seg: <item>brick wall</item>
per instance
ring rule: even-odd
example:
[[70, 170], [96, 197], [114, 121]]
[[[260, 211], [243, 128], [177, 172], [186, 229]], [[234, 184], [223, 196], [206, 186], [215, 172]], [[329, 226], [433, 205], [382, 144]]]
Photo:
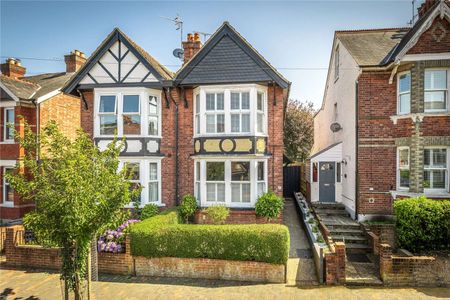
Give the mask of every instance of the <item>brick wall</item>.
[[329, 253], [325, 254], [324, 262], [325, 280], [324, 280], [327, 285], [340, 284], [345, 284], [345, 276], [346, 260], [346, 256], [345, 243], [341, 242], [336, 242], [333, 250]]
[[76, 132], [80, 127], [81, 102], [80, 98], [61, 93], [48, 99], [40, 104], [39, 110], [40, 124], [40, 128], [43, 128], [50, 120], [56, 121], [59, 129], [66, 137], [72, 138], [76, 138]]
[[385, 285], [392, 286], [450, 286], [450, 258], [441, 256], [437, 257], [425, 256], [420, 256], [404, 257], [392, 255], [392, 248], [386, 244], [380, 244], [380, 276]]
[[278, 265], [259, 262], [222, 260], [197, 258], [193, 259], [189, 258], [174, 258], [170, 257], [156, 258], [135, 257], [135, 268], [137, 276], [179, 277], [195, 278], [232, 280], [258, 282], [285, 283], [285, 265]]
[[81, 101], [80, 108], [80, 117], [81, 125], [82, 129], [92, 137], [93, 137], [93, 130], [94, 122], [93, 118], [94, 100], [94, 95], [92, 90], [87, 90], [89, 91], [83, 91], [82, 94], [84, 101]]
[[450, 24], [446, 18], [442, 19], [437, 17], [431, 26], [427, 31], [423, 33], [416, 44], [409, 50], [407, 54], [437, 53], [449, 52], [450, 46]]
[[[281, 224], [283, 219], [283, 215], [281, 213], [279, 217], [280, 218], [269, 221], [265, 218], [256, 215], [255, 210], [248, 210], [230, 209], [230, 214], [226, 220], [225, 224], [255, 224], [274, 223]], [[203, 210], [197, 210], [197, 211], [194, 217], [195, 223], [200, 224], [211, 224], [211, 221]]]
[[[285, 278], [286, 266], [261, 262], [245, 261], [237, 261], [194, 258], [196, 259], [167, 257], [159, 258], [133, 257], [130, 251], [130, 240], [128, 236], [126, 242], [126, 252], [117, 254], [107, 253], [98, 253], [98, 269], [100, 273], [145, 276], [196, 278], [262, 282], [285, 283]], [[52, 269], [58, 269], [61, 267], [60, 250], [57, 248], [46, 248], [38, 246], [23, 245], [23, 240], [20, 240], [19, 232], [23, 231], [23, 226], [13, 226], [7, 228], [5, 247], [6, 264], [10, 266]]]

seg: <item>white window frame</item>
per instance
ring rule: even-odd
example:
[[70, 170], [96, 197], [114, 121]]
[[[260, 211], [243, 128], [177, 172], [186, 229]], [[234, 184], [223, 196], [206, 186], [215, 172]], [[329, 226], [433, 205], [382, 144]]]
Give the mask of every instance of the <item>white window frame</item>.
[[[266, 131], [266, 125], [267, 121], [266, 114], [266, 108], [267, 104], [266, 97], [266, 93], [259, 91], [257, 91], [256, 106], [256, 121], [255, 119], [256, 124], [255, 125], [256, 129], [255, 130], [257, 134], [264, 134]], [[258, 116], [262, 115], [262, 129], [260, 132], [258, 129]], [[262, 97], [262, 110], [259, 110], [258, 107], [258, 95], [261, 95]]]
[[3, 135], [3, 141], [6, 142], [13, 142], [14, 140], [14, 134], [13, 132], [13, 137], [9, 139], [6, 138], [8, 127], [7, 125], [10, 124], [6, 122], [7, 116], [7, 112], [12, 110], [13, 112], [13, 119], [14, 119], [12, 124], [14, 125], [15, 123], [15, 108], [13, 107], [6, 107], [4, 108], [3, 125], [3, 130], [4, 128]]
[[[397, 190], [408, 191], [409, 191], [410, 187], [401, 187], [400, 184], [401, 181], [400, 180], [401, 170], [408, 170], [410, 173], [410, 180], [411, 178], [411, 173], [410, 169], [411, 161], [411, 157], [410, 148], [406, 146], [401, 146], [403, 147], [397, 147], [397, 164], [396, 171], [397, 175], [396, 178], [396, 182]], [[406, 166], [400, 166], [400, 152], [403, 150], [408, 150], [408, 165]], [[410, 186], [411, 184], [411, 179], [410, 181]]]
[[[239, 206], [239, 204], [250, 203], [252, 200], [252, 192], [251, 194], [252, 186], [252, 162], [249, 160], [241, 159], [243, 160], [230, 161], [230, 174], [231, 172], [230, 181], [230, 190], [231, 196], [230, 200], [231, 200], [233, 204], [238, 203]], [[231, 166], [232, 163], [245, 163], [248, 162], [249, 164], [249, 180], [245, 181], [233, 181], [232, 177]], [[249, 185], [250, 187], [250, 197], [249, 202], [243, 202], [243, 196], [242, 198], [243, 190], [243, 185]], [[239, 201], [233, 201], [232, 185], [239, 185]], [[256, 171], [255, 173], [255, 177], [257, 177], [257, 173]], [[255, 189], [257, 189], [257, 186], [255, 186]], [[256, 181], [257, 178], [254, 180]]]
[[201, 127], [200, 120], [200, 98], [200, 94], [198, 93], [194, 95], [194, 135], [199, 134], [200, 134], [200, 125]]
[[[162, 122], [161, 93], [159, 90], [138, 87], [134, 88], [94, 88], [94, 137], [113, 137], [115, 136], [110, 134], [106, 135], [100, 135], [100, 117], [103, 113], [99, 113], [100, 105], [100, 96], [116, 96], [116, 109], [115, 113], [117, 118], [117, 136], [120, 137], [126, 136], [127, 137], [143, 137], [162, 138]], [[140, 101], [141, 130], [140, 134], [131, 134], [123, 135], [123, 95], [139, 95]], [[149, 114], [149, 106], [148, 102], [149, 96], [156, 97], [158, 106], [158, 135], [149, 135], [148, 130], [149, 122], [148, 118]]]
[[[154, 136], [158, 137], [161, 136], [161, 131], [162, 129], [160, 125], [161, 125], [161, 102], [159, 98], [153, 95], [149, 94], [148, 95], [144, 105], [147, 106], [147, 115], [146, 120], [147, 126], [144, 130], [148, 136]], [[150, 125], [149, 118], [152, 117], [156, 117], [157, 119], [157, 126], [158, 126], [156, 135], [151, 135], [149, 132], [149, 123]], [[156, 98], [157, 108], [157, 112], [156, 114], [152, 113], [150, 113], [150, 102], [149, 104], [150, 97], [152, 97]]]
[[[204, 115], [205, 123], [205, 133], [210, 134], [222, 134], [226, 131], [225, 124], [225, 96], [224, 92], [219, 90], [220, 91], [210, 91], [205, 93], [205, 98], [203, 106], [205, 109]], [[214, 110], [207, 110], [206, 107], [206, 95], [209, 94], [213, 94], [214, 96]], [[214, 116], [214, 131], [212, 132], [207, 132], [207, 121], [208, 116]], [[219, 115], [222, 115], [224, 120], [224, 131], [222, 132], [218, 132], [217, 130], [218, 122], [217, 120]], [[223, 109], [217, 109], [217, 95], [219, 94], [223, 94]]]
[[[162, 193], [161, 160], [163, 158], [138, 158], [132, 157], [128, 158], [120, 157], [119, 160], [119, 170], [123, 169], [124, 165], [127, 163], [139, 163], [140, 178], [138, 182], [142, 188], [141, 193], [141, 203], [140, 207], [143, 207], [147, 204], [155, 204], [159, 206], [166, 206], [162, 201]], [[154, 202], [149, 202], [149, 189], [148, 182], [155, 182], [158, 181], [158, 201]], [[150, 163], [157, 163], [157, 180], [150, 180]], [[128, 208], [134, 207], [132, 202], [124, 206]]]
[[[256, 195], [257, 199], [261, 196], [258, 192], [258, 185], [260, 184], [264, 184], [263, 194], [264, 193], [266, 193], [268, 189], [267, 166], [268, 161], [266, 160], [257, 160], [256, 163], [256, 172], [255, 176], [256, 184]], [[264, 176], [264, 180], [259, 180], [258, 177], [258, 164], [262, 162], [264, 165], [264, 171], [263, 169]]]
[[[124, 116], [139, 116], [140, 118], [140, 125], [139, 123], [140, 129], [140, 133], [136, 134], [126, 134], [126, 136], [137, 136], [142, 134], [143, 128], [142, 129], [143, 118], [141, 112], [141, 104], [142, 100], [141, 95], [137, 94], [127, 93], [123, 93], [122, 98], [122, 116], [121, 120], [122, 124], [122, 131], [124, 128], [124, 124], [123, 120]], [[138, 96], [138, 102], [139, 100], [138, 107], [138, 111], [136, 112], [124, 112], [123, 109], [123, 102], [126, 96]]]
[[[242, 90], [236, 91], [231, 90], [230, 93], [230, 104], [229, 102], [230, 108], [230, 130], [234, 135], [235, 133], [242, 134], [249, 134], [251, 130], [250, 117], [251, 119], [250, 102], [250, 91], [246, 91]], [[232, 127], [231, 116], [234, 115], [239, 116], [239, 130], [237, 131], [232, 131]], [[238, 94], [239, 96], [239, 108], [236, 109], [231, 107], [231, 94]], [[249, 105], [248, 109], [243, 109], [242, 106], [243, 93], [248, 93], [249, 95]], [[249, 117], [249, 130], [244, 132], [243, 128], [243, 115], [248, 115]]]
[[[199, 184], [200, 191], [198, 191], [201, 195], [199, 203], [201, 207], [208, 207], [214, 205], [221, 204], [233, 208], [254, 208], [256, 202], [258, 198], [257, 189], [258, 180], [257, 179], [257, 162], [264, 162], [264, 173], [265, 183], [264, 192], [267, 192], [268, 188], [268, 159], [258, 159], [246, 157], [226, 158], [216, 158], [207, 158], [195, 159], [194, 164], [200, 161], [200, 186]], [[231, 199], [232, 194], [231, 191], [231, 162], [241, 162], [244, 161], [250, 161], [250, 191], [251, 197], [250, 202], [232, 202]], [[225, 174], [224, 180], [225, 186], [225, 202], [207, 202], [206, 199], [207, 194], [206, 181], [206, 162], [224, 162]], [[197, 190], [195, 190], [196, 194]]]
[[[424, 152], [425, 154], [425, 149], [429, 150], [440, 149], [446, 149], [446, 166], [444, 167], [433, 166], [433, 156], [431, 151], [430, 160], [430, 166], [426, 166], [425, 163], [425, 159], [424, 162], [423, 168], [424, 172], [427, 170], [444, 170], [445, 174], [445, 182], [444, 180], [445, 185], [444, 188], [424, 188], [424, 193], [427, 194], [445, 193], [449, 191], [449, 183], [450, 161], [450, 147], [446, 146], [427, 146], [429, 147], [424, 147]], [[433, 175], [431, 171], [430, 176], [431, 174], [430, 182], [432, 182], [432, 179]]]
[[[403, 115], [410, 114], [411, 112], [411, 71], [406, 71], [398, 73], [397, 78], [397, 115]], [[400, 77], [405, 74], [409, 74], [410, 82], [410, 88], [408, 92], [400, 92]], [[406, 95], [409, 94], [410, 98], [409, 109], [410, 110], [406, 112], [402, 112], [400, 108], [401, 108], [401, 102], [400, 100], [402, 95]]]
[[7, 189], [6, 187], [11, 185], [7, 182], [5, 175], [7, 171], [8, 170], [12, 170], [15, 168], [11, 166], [4, 166], [6, 167], [2, 167], [3, 187], [2, 191], [3, 201], [1, 204], [1, 206], [6, 207], [14, 207], [14, 198], [13, 201], [7, 201]]
[[[449, 98], [450, 78], [450, 69], [444, 68], [426, 68], [423, 75], [425, 80], [425, 73], [428, 71], [446, 71], [446, 89], [438, 89], [426, 90], [425, 87], [425, 81], [424, 83], [423, 88], [424, 88], [423, 92], [424, 110], [425, 113], [444, 112], [448, 111], [450, 106], [449, 103]], [[445, 102], [445, 107], [442, 109], [426, 109], [425, 106], [426, 101], [425, 100], [425, 92], [427, 92], [428, 91], [432, 91], [430, 92], [437, 91], [442, 91], [444, 92]]]
[[[196, 121], [196, 116], [198, 116], [200, 131], [198, 134], [196, 129], [194, 132], [194, 138], [199, 137], [224, 136], [267, 136], [268, 118], [268, 92], [266, 86], [255, 84], [241, 84], [237, 85], [201, 86], [194, 89], [194, 99], [199, 95], [200, 99], [199, 101], [200, 107], [198, 114], [196, 101], [194, 101], [193, 118], [193, 127], [197, 126]], [[231, 114], [238, 111], [231, 111], [231, 92], [247, 92], [250, 91], [250, 132], [231, 132]], [[207, 113], [206, 108], [206, 93], [224, 93], [224, 102], [225, 128], [224, 133], [210, 133], [206, 132], [206, 117]], [[263, 94], [264, 111], [263, 126], [263, 133], [257, 132], [257, 93], [259, 92]]]

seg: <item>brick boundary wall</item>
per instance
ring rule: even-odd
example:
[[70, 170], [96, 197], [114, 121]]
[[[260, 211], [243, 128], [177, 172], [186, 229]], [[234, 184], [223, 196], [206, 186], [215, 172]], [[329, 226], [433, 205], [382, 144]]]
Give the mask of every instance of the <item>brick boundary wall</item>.
[[272, 264], [268, 263], [248, 261], [234, 261], [214, 259], [196, 258], [181, 258], [167, 257], [157, 258], [135, 257], [135, 271], [137, 276], [179, 277], [228, 280], [256, 282], [281, 283], [285, 283], [285, 278], [286, 270], [285, 265]]
[[325, 276], [324, 280], [327, 285], [341, 284], [345, 284], [346, 278], [346, 250], [345, 243], [341, 242], [336, 242], [333, 250], [329, 253], [325, 254], [324, 261], [324, 268]]
[[[282, 212], [278, 219], [270, 220], [272, 221], [267, 221], [267, 219], [263, 217], [257, 216], [254, 209], [248, 210], [235, 210], [231, 209], [228, 217], [225, 222], [227, 224], [263, 224], [268, 223], [281, 224], [283, 219]], [[194, 218], [195, 224], [210, 224], [212, 223], [209, 219], [205, 212], [201, 209], [196, 211]]]
[[365, 231], [368, 236], [369, 244], [374, 254], [377, 255], [380, 253], [380, 244], [389, 244], [392, 248], [396, 249], [395, 224], [364, 224]]
[[[286, 277], [286, 266], [283, 264], [273, 264], [261, 262], [247, 261], [236, 261], [198, 258], [178, 258], [168, 257], [158, 258], [132, 257], [130, 249], [130, 239], [128, 235], [126, 239], [125, 253], [98, 253], [98, 269], [100, 273], [126, 275], [169, 277], [176, 277], [231, 280], [238, 281], [264, 282], [277, 283], [285, 283]], [[29, 245], [24, 245], [23, 241], [18, 233], [23, 230], [23, 226], [13, 226], [7, 228], [5, 247], [6, 265], [14, 267], [24, 267], [50, 269], [57, 269], [61, 268], [60, 251], [58, 248], [46, 248], [41, 246]]]
[[390, 286], [403, 286], [426, 287], [433, 287], [437, 286], [444, 287], [450, 287], [450, 259], [443, 257], [421, 256], [397, 256], [392, 254], [392, 247], [387, 244], [381, 244], [379, 256], [380, 262], [380, 277], [385, 285]]

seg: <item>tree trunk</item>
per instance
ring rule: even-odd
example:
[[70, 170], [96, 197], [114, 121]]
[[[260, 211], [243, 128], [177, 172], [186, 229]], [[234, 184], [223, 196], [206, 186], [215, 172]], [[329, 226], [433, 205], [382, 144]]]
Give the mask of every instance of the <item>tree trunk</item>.
[[64, 298], [65, 300], [69, 300], [69, 289], [67, 283], [66, 279], [65, 281], [64, 279]]

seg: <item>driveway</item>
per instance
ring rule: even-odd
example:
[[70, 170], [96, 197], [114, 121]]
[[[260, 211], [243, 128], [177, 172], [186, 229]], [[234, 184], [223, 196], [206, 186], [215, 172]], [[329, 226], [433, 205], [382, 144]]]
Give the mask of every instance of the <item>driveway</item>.
[[[122, 276], [108, 276], [102, 275], [99, 282], [93, 283], [91, 300], [108, 299], [120, 300], [155, 299], [269, 299], [345, 299], [349, 300], [356, 299], [368, 300], [377, 299], [401, 300], [406, 299], [442, 299], [448, 296], [448, 289], [439, 288], [429, 289], [398, 288], [394, 289], [367, 288], [329, 287], [318, 287], [300, 288], [282, 284], [261, 284], [241, 283], [222, 281], [163, 278], [132, 277]], [[30, 270], [0, 269], [0, 294], [7, 289], [12, 289], [13, 294], [5, 299], [33, 299], [54, 300], [61, 299], [62, 291], [58, 273], [48, 273]]]

